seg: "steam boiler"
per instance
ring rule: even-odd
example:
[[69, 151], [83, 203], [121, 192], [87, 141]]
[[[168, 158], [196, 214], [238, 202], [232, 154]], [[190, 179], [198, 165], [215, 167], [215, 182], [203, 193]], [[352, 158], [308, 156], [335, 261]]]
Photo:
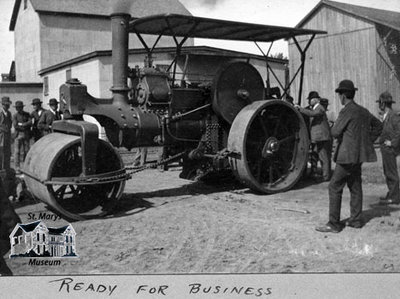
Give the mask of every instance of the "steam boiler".
[[[268, 99], [263, 79], [255, 67], [245, 61], [232, 61], [219, 69], [211, 83], [193, 82], [185, 85], [176, 78], [176, 59], [167, 72], [153, 66], [152, 52], [155, 46], [148, 46], [141, 34], [154, 34], [160, 36], [171, 36], [176, 42], [176, 58], [180, 54], [184, 41], [190, 37], [199, 37], [268, 42], [284, 38], [294, 38], [299, 35], [315, 35], [323, 32], [318, 31], [242, 23], [170, 14], [153, 16], [132, 20], [129, 14], [122, 13], [111, 14], [113, 81], [111, 98], [94, 98], [87, 91], [87, 87], [77, 79], [71, 79], [60, 87], [59, 101], [65, 119], [53, 123], [53, 133], [45, 136], [32, 146], [27, 156], [23, 170], [27, 186], [35, 196], [66, 218], [76, 220], [102, 216], [110, 212], [123, 193], [125, 181], [141, 169], [130, 169], [125, 167], [117, 148], [131, 149], [140, 147], [159, 146], [163, 148], [163, 154], [159, 165], [170, 163], [179, 159], [182, 164], [181, 178], [198, 179], [213, 173], [233, 172], [240, 181], [253, 190], [263, 193], [281, 192], [292, 188], [301, 176], [306, 164], [309, 145], [308, 132], [303, 118], [295, 108], [281, 99]], [[139, 68], [128, 68], [128, 49], [129, 33], [136, 34], [147, 51], [146, 64]], [[83, 120], [83, 114], [93, 116], [105, 130], [108, 141], [99, 139], [97, 126]], [[301, 50], [301, 57], [305, 57], [305, 51]], [[289, 86], [282, 86], [287, 93]], [[303, 63], [299, 73], [304, 71]]]

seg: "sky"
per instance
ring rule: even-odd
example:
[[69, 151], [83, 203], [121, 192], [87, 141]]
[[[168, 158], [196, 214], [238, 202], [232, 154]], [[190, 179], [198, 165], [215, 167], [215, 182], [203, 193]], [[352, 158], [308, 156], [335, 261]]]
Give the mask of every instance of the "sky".
[[[316, 6], [319, 0], [216, 0], [179, 0], [194, 16], [223, 19], [244, 22], [293, 27]], [[7, 73], [14, 58], [14, 41], [13, 32], [9, 32], [9, 25], [13, 7], [15, 0], [0, 0], [0, 73]], [[204, 45], [246, 52], [261, 54], [253, 43], [195, 39], [195, 45]], [[400, 0], [335, 0], [338, 2], [396, 11], [400, 11]], [[287, 45], [284, 41], [280, 43], [275, 43], [271, 50], [272, 54], [281, 52], [287, 57]], [[268, 45], [262, 46], [264, 52], [268, 52]], [[52, 0], [55, 1], [64, 1], [62, 0]]]

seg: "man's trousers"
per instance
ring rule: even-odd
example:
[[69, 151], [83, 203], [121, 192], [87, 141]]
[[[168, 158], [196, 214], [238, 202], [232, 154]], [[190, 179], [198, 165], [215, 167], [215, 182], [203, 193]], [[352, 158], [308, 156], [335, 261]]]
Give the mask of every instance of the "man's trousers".
[[344, 186], [347, 184], [350, 191], [350, 217], [349, 222], [362, 224], [362, 217], [361, 219], [363, 197], [362, 190], [361, 167], [362, 163], [358, 163], [356, 164], [336, 164], [329, 186], [329, 225], [339, 229], [343, 226], [340, 222], [340, 217], [342, 197]]
[[398, 173], [396, 155], [395, 151], [390, 147], [382, 145], [381, 148], [382, 161], [383, 165], [383, 170], [386, 182], [388, 188], [388, 192], [385, 199], [391, 199], [395, 202], [400, 202], [399, 176]]

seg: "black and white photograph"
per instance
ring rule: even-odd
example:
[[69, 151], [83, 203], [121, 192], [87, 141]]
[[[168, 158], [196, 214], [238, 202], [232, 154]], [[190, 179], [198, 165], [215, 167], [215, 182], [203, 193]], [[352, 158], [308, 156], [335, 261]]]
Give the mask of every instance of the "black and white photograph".
[[227, 298], [395, 298], [400, 279], [400, 183], [398, 165], [400, 150], [400, 0], [342, 0], [145, 0], [0, 0], [0, 291], [8, 298]]

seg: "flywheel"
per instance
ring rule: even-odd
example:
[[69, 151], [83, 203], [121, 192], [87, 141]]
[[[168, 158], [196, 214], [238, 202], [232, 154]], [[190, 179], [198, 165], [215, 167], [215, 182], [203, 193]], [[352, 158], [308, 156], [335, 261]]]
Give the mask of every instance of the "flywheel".
[[228, 139], [228, 150], [237, 153], [230, 158], [231, 167], [239, 180], [252, 189], [264, 193], [274, 193], [288, 190], [294, 186], [301, 176], [307, 163], [309, 143], [308, 131], [303, 118], [300, 113], [289, 104], [281, 100], [270, 100], [268, 101], [257, 101], [243, 108], [232, 123]]
[[102, 181], [98, 179], [103, 175], [112, 173], [117, 174], [125, 171], [123, 163], [118, 152], [106, 141], [98, 140], [96, 163], [96, 173], [91, 176], [91, 180], [83, 181], [78, 179], [82, 176], [82, 157], [81, 138], [77, 136], [58, 133], [53, 133], [43, 137], [33, 145], [27, 155], [24, 166], [25, 180], [28, 188], [34, 196], [68, 219], [77, 220], [103, 216], [111, 211], [122, 194], [125, 184], [125, 180], [115, 180]]
[[215, 77], [213, 84], [213, 109], [218, 116], [222, 117], [227, 123], [231, 124], [242, 108], [255, 101], [265, 100], [265, 93], [263, 80], [257, 69], [249, 63], [239, 61], [227, 64], [220, 69]]

